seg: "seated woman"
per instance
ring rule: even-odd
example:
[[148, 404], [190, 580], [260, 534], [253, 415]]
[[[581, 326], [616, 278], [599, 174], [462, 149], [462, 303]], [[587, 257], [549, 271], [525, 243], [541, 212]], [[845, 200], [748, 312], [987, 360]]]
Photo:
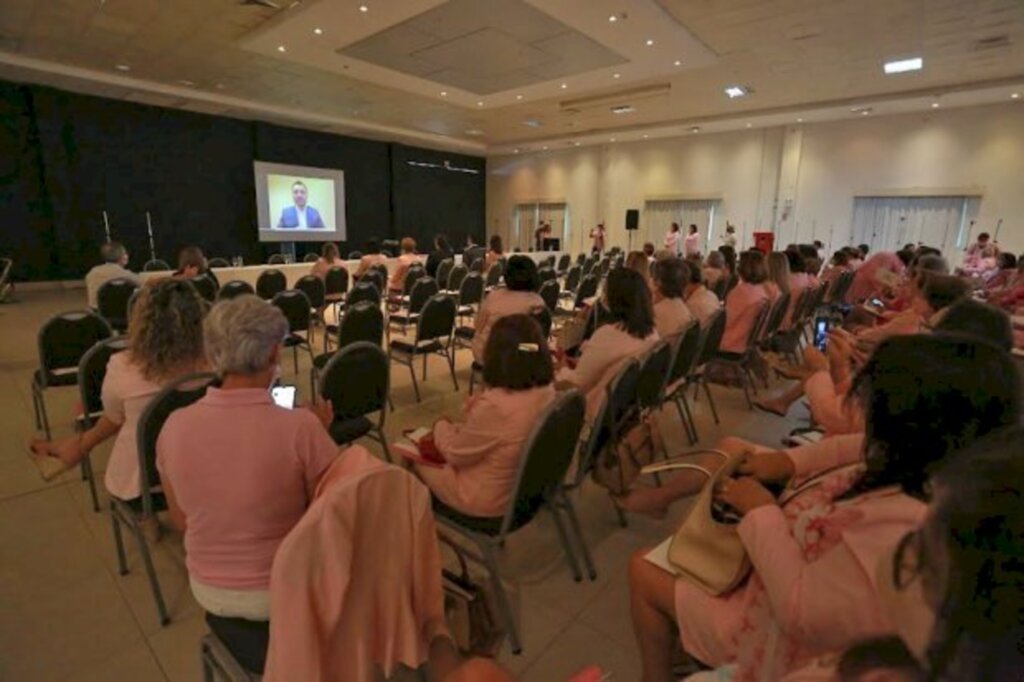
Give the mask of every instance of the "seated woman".
[[685, 290], [683, 299], [689, 311], [699, 322], [702, 328], [706, 327], [712, 316], [721, 310], [722, 304], [718, 297], [703, 284], [703, 275], [701, 269], [692, 263], [683, 261]]
[[219, 286], [219, 282], [213, 270], [208, 267], [208, 262], [202, 250], [196, 246], [186, 246], [179, 251], [178, 258], [178, 268], [172, 276], [187, 280], [200, 275], [204, 275], [212, 279]]
[[817, 285], [817, 278], [807, 273], [807, 260], [797, 251], [788, 251], [784, 253], [788, 260], [788, 267], [789, 273], [788, 288], [790, 299], [786, 314], [783, 320], [781, 328], [785, 330], [790, 328], [798, 303], [803, 292], [812, 287]]
[[[436, 277], [439, 265], [445, 260], [454, 258], [452, 248], [443, 235], [437, 235], [434, 240], [434, 250], [428, 255], [425, 265], [425, 270], [428, 276], [432, 277]], [[438, 282], [441, 289], [445, 288], [446, 282]]]
[[643, 278], [645, 283], [648, 287], [648, 290], [653, 292], [653, 285], [651, 277], [651, 266], [650, 261], [644, 253], [639, 251], [632, 251], [627, 256], [624, 264], [626, 268], [636, 271]]
[[522, 447], [541, 414], [555, 396], [552, 361], [546, 340], [538, 323], [529, 315], [515, 314], [503, 317], [493, 325], [485, 350], [483, 378], [487, 388], [477, 397], [470, 400], [464, 423], [458, 424], [443, 418], [434, 423], [432, 435], [434, 445], [448, 465], [440, 468], [424, 465], [415, 467], [417, 472], [438, 499], [447, 505], [467, 515], [482, 517], [498, 517], [504, 513], [513, 494], [521, 461]]
[[738, 268], [739, 282], [727, 296], [725, 302], [726, 326], [720, 346], [721, 351], [736, 353], [741, 353], [745, 351], [750, 334], [758, 316], [764, 306], [770, 303], [771, 297], [766, 284], [768, 277], [764, 256], [759, 250], [749, 250], [741, 253]]
[[[770, 451], [736, 439], [720, 444], [726, 451], [744, 456], [736, 478], [723, 479], [715, 496], [742, 516], [737, 531], [753, 566], [753, 574], [735, 591], [716, 598], [645, 560], [643, 551], [633, 557], [630, 578], [634, 627], [643, 662], [644, 681], [670, 680], [674, 638], [678, 632], [686, 652], [708, 666], [736, 663], [736, 680], [756, 675], [775, 680], [826, 652], [835, 651], [861, 639], [891, 632], [894, 627], [874, 597], [874, 569], [884, 551], [924, 519], [929, 476], [953, 454], [989, 432], [1019, 422], [1021, 389], [1009, 355], [994, 346], [960, 337], [922, 336], [894, 338], [881, 345], [856, 379], [852, 391], [865, 413], [865, 434], [834, 438], [784, 452]], [[821, 475], [819, 482], [781, 507], [763, 483], [777, 483]], [[685, 471], [669, 481], [687, 477], [692, 491], [704, 486], [704, 478]]]
[[504, 276], [505, 287], [495, 289], [489, 293], [480, 306], [474, 321], [475, 330], [472, 343], [472, 350], [475, 362], [483, 365], [488, 339], [492, 328], [497, 321], [508, 315], [527, 314], [545, 307], [544, 300], [536, 293], [539, 287], [539, 279], [535, 262], [529, 256], [513, 255], [508, 261], [507, 269]]
[[410, 267], [415, 263], [420, 263], [420, 257], [416, 255], [416, 243], [414, 239], [407, 237], [402, 239], [401, 244], [401, 254], [398, 256], [396, 266], [391, 276], [388, 284], [389, 292], [393, 295], [402, 296], [404, 289], [404, 281]]
[[683, 300], [684, 286], [688, 280], [689, 268], [680, 258], [656, 262], [653, 274], [653, 311], [656, 330], [661, 338], [667, 340], [677, 339], [695, 318]]
[[[43, 477], [47, 480], [76, 465], [98, 445], [112, 437], [116, 437], [105, 472], [105, 484], [110, 494], [123, 500], [134, 500], [141, 495], [141, 487], [136, 433], [138, 419], [150, 401], [165, 384], [200, 370], [204, 366], [202, 325], [204, 304], [194, 288], [186, 280], [169, 278], [149, 281], [142, 287], [131, 311], [127, 349], [113, 355], [109, 361], [101, 391], [103, 413], [92, 428], [83, 433], [50, 442], [39, 440], [31, 444]], [[157, 530], [156, 522], [150, 521], [150, 529]]]
[[660, 338], [655, 328], [651, 298], [643, 279], [637, 272], [623, 267], [609, 271], [604, 289], [603, 300], [608, 323], [600, 326], [584, 344], [575, 367], [562, 366], [555, 377], [559, 384], [576, 387], [587, 396], [587, 417], [592, 417], [604, 399], [605, 388], [625, 360], [639, 356], [654, 346]]
[[368, 240], [364, 246], [365, 253], [361, 258], [356, 272], [354, 276], [357, 280], [368, 272], [373, 266], [382, 264], [386, 265], [388, 260], [387, 256], [383, 255], [378, 241], [374, 240]]
[[329, 403], [315, 406], [315, 410], [279, 408], [272, 400], [269, 389], [277, 375], [282, 343], [289, 326], [281, 311], [248, 294], [215, 305], [204, 323], [207, 358], [220, 379], [220, 387], [211, 387], [200, 401], [174, 412], [166, 422], [157, 441], [157, 461], [173, 524], [183, 532], [191, 591], [199, 604], [208, 612], [207, 622], [249, 670], [261, 671], [267, 646], [271, 565], [278, 545], [303, 515], [323, 473], [338, 456], [338, 447], [326, 431], [332, 417]]
[[503, 249], [502, 240], [499, 235], [493, 235], [489, 241], [489, 250], [486, 252], [484, 266], [484, 272], [488, 270], [503, 257]]
[[324, 244], [321, 250], [321, 256], [314, 264], [311, 269], [311, 274], [325, 281], [328, 272], [335, 267], [340, 267], [345, 268], [345, 263], [340, 259], [339, 250], [336, 244], [329, 242]]
[[727, 276], [725, 258], [721, 252], [716, 250], [708, 253], [702, 272], [705, 284], [709, 287], [714, 287], [722, 278]]
[[791, 275], [789, 267], [789, 259], [786, 252], [773, 252], [767, 255], [766, 261], [768, 274], [768, 278], [765, 284], [772, 302], [776, 301], [782, 294], [789, 293]]
[[904, 272], [906, 265], [897, 253], [889, 252], [881, 252], [873, 255], [857, 270], [847, 295], [847, 300], [852, 303], [859, 304], [887, 288], [892, 288], [885, 280], [898, 279]]

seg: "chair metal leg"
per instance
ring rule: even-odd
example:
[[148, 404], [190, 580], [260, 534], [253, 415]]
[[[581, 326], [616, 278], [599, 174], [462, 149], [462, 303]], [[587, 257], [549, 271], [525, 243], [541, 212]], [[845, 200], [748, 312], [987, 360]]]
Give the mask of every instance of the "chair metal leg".
[[420, 394], [414, 366], [414, 359], [410, 358], [408, 366], [409, 368], [412, 381], [417, 402], [418, 404], [420, 401]]
[[455, 390], [459, 392], [459, 386], [454, 367], [455, 361], [454, 350], [446, 349], [445, 356], [448, 363]]
[[147, 575], [156, 605], [161, 625], [166, 626], [170, 621], [166, 606], [152, 560], [150, 552], [141, 528], [138, 523], [134, 523], [131, 529], [135, 537], [139, 551], [143, 559]]
[[702, 384], [710, 406], [714, 420], [716, 425], [720, 424], [720, 423], [716, 408], [708, 382], [702, 376], [700, 383]]
[[293, 346], [293, 354], [294, 370], [296, 374], [298, 373], [297, 354], [297, 346]]
[[681, 422], [684, 427], [688, 439], [691, 445], [694, 445], [696, 441], [690, 424], [686, 414], [683, 409], [682, 404], [685, 399], [685, 395], [680, 395], [673, 401], [678, 411]]
[[575, 582], [581, 582], [582, 577], [576, 557], [570, 540], [562, 521], [558, 508], [553, 504], [547, 504], [547, 508], [553, 517], [560, 541], [563, 547], [565, 558]]
[[215, 678], [215, 673], [214, 668], [210, 660], [210, 654], [207, 650], [205, 644], [201, 644], [201, 650], [200, 655], [203, 678], [203, 682], [214, 682]]
[[42, 426], [39, 405], [39, 395], [37, 386], [34, 380], [32, 381], [31, 390], [33, 403], [36, 431], [41, 430]]
[[381, 428], [376, 426], [375, 430], [378, 435], [378, 438], [387, 459], [388, 463], [393, 463], [394, 461], [388, 445], [387, 440]]
[[620, 527], [624, 528], [628, 528], [628, 522], [624, 512], [621, 508], [612, 501], [613, 507], [615, 509], [617, 517]]
[[88, 454], [81, 462], [80, 466], [84, 477], [89, 487], [94, 512], [100, 512], [94, 474], [91, 464], [91, 460]]
[[470, 370], [469, 391], [469, 395], [472, 396], [474, 391], [476, 372], [471, 366]]
[[38, 391], [39, 411], [41, 416], [43, 429], [47, 440], [52, 440], [51, 428], [49, 423], [45, 400], [43, 394], [43, 390]]
[[111, 506], [111, 517], [112, 527], [118, 561], [118, 565], [119, 575], [123, 576], [129, 573], [123, 539], [121, 525], [112, 501]]
[[511, 650], [514, 655], [519, 655], [523, 652], [517, 626], [508, 596], [501, 581], [494, 546], [484, 539], [478, 543], [482, 551], [484, 562], [490, 578], [492, 590], [497, 599], [499, 609], [508, 629]]
[[582, 532], [580, 524], [571, 500], [563, 490], [558, 493], [562, 505], [566, 512], [572, 530], [575, 535], [582, 554], [584, 564], [587, 570], [589, 579], [592, 581], [596, 580], [597, 574], [595, 565], [592, 557]]
[[427, 379], [427, 362], [428, 354], [424, 352], [423, 357], [422, 377], [425, 382]]

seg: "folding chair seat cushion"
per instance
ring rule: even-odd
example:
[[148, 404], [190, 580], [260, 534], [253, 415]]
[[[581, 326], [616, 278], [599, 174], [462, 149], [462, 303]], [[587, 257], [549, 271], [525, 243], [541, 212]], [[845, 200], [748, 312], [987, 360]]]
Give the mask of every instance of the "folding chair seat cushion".
[[323, 369], [333, 356], [335, 354], [332, 352], [330, 353], [324, 353], [316, 356], [313, 360], [313, 365], [316, 369], [321, 370]]
[[461, 339], [472, 340], [475, 336], [475, 329], [472, 327], [464, 326], [460, 326], [455, 329], [455, 336]]
[[296, 334], [292, 334], [284, 339], [283, 344], [286, 347], [300, 346], [308, 344], [308, 340], [305, 338]]
[[432, 506], [435, 513], [471, 531], [494, 537], [500, 533], [503, 517], [478, 517], [466, 515], [441, 501], [436, 497], [432, 497]]
[[720, 351], [715, 355], [716, 359], [735, 362], [739, 362], [745, 357], [744, 353], [725, 351]]
[[347, 419], [335, 419], [329, 426], [328, 431], [333, 440], [338, 444], [349, 443], [361, 438], [372, 430], [375, 425], [369, 419], [364, 416], [359, 416]]
[[[78, 378], [77, 371], [64, 371], [60, 372], [50, 372], [46, 378], [46, 385], [49, 387], [55, 387], [72, 386], [77, 384]], [[34, 371], [33, 379], [37, 385], [43, 386], [44, 374], [42, 369], [38, 369]]]
[[[155, 491], [151, 494], [153, 506], [153, 510], [161, 512], [169, 510], [165, 494], [164, 493]], [[124, 504], [137, 516], [142, 516], [144, 512], [143, 505], [143, 501], [141, 496], [127, 500], [119, 500]]]
[[443, 349], [442, 344], [436, 340], [425, 340], [417, 344], [414, 340], [397, 338], [391, 340], [390, 349], [412, 355], [437, 352]]

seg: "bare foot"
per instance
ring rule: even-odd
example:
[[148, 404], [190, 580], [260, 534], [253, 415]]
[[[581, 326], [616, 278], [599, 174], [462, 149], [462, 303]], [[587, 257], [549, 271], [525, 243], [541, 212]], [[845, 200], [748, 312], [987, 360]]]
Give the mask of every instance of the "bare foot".
[[620, 496], [612, 495], [611, 499], [616, 506], [625, 511], [644, 515], [659, 520], [664, 518], [669, 507], [662, 499], [656, 488], [639, 488], [631, 491], [627, 494]]
[[785, 417], [788, 411], [788, 407], [777, 400], [769, 399], [755, 399], [753, 403], [755, 407], [764, 411], [781, 417]]

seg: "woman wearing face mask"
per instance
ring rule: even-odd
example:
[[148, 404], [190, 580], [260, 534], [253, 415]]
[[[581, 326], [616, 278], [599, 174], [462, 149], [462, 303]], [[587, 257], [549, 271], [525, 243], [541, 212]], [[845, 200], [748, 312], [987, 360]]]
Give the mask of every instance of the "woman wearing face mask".
[[[157, 460], [173, 526], [183, 531], [191, 589], [197, 601], [208, 613], [207, 622], [250, 670], [261, 671], [268, 637], [270, 567], [278, 546], [305, 511], [322, 475], [340, 454], [326, 428], [332, 417], [329, 402], [311, 410], [275, 406], [268, 389], [277, 376], [281, 345], [289, 326], [281, 311], [250, 294], [217, 304], [205, 319], [204, 328], [207, 358], [221, 381], [194, 404], [176, 411], [166, 421], [157, 441]], [[339, 456], [353, 456], [354, 447]]]
[[[754, 569], [742, 587], [724, 596], [710, 597], [691, 583], [645, 561], [643, 552], [633, 558], [630, 575], [634, 628], [642, 654], [645, 682], [671, 680], [673, 639], [678, 632], [685, 650], [703, 663], [715, 666], [732, 664], [736, 680], [778, 679], [827, 652], [839, 650], [864, 638], [891, 632], [894, 627], [874, 598], [874, 569], [881, 555], [924, 517], [928, 477], [953, 453], [990, 431], [1018, 422], [1021, 390], [1012, 359], [1002, 349], [962, 337], [938, 335], [894, 338], [882, 344], [855, 379], [851, 393], [864, 410], [865, 434], [841, 436], [784, 452], [773, 452], [737, 441], [723, 445], [723, 449], [747, 454], [736, 478], [725, 479], [715, 496], [743, 516], [737, 531]], [[762, 483], [802, 480], [823, 473], [818, 485], [781, 507]]]

